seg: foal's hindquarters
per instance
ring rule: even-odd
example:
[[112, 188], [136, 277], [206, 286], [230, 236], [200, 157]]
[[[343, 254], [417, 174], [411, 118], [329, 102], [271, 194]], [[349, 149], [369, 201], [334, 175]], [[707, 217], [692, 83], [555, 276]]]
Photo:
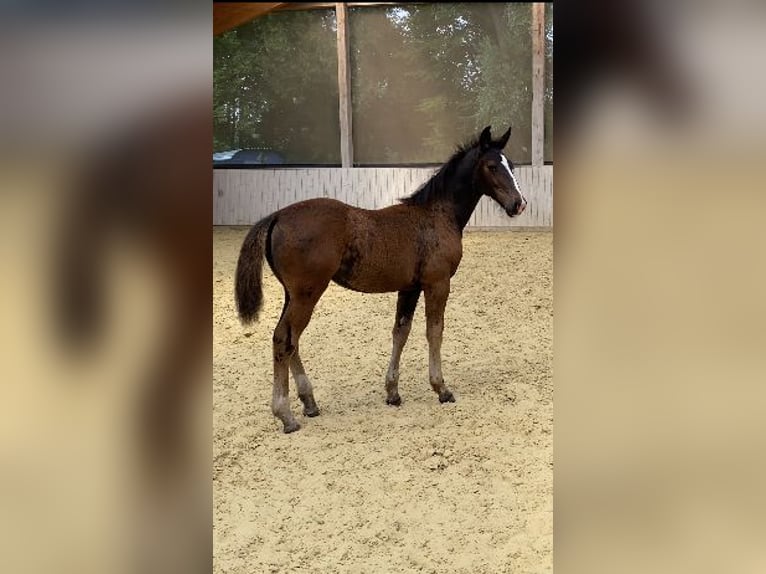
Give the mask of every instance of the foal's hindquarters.
[[[289, 406], [289, 383], [288, 370], [292, 373], [303, 408], [304, 415], [311, 417], [319, 415], [311, 384], [307, 376], [299, 354], [299, 339], [310, 320], [315, 306], [339, 267], [342, 259], [346, 227], [346, 219], [343, 210], [329, 202], [303, 202], [289, 207], [279, 213], [267, 239], [266, 254], [272, 270], [283, 286], [285, 293], [285, 300], [282, 313], [273, 334], [273, 351], [274, 373], [272, 404], [272, 412], [283, 424], [285, 434], [301, 429]], [[313, 216], [307, 217], [305, 211], [311, 211]], [[326, 229], [332, 229], [333, 233], [328, 234]]]

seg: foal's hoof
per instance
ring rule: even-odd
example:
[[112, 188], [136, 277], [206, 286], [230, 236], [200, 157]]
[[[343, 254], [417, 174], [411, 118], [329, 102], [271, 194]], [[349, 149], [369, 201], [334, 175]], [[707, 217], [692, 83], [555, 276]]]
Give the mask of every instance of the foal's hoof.
[[300, 430], [301, 426], [297, 421], [293, 421], [292, 423], [285, 424], [284, 427], [284, 434], [289, 434], [296, 431]]
[[451, 391], [446, 391], [446, 392], [439, 394], [439, 399], [440, 403], [444, 403], [448, 402], [452, 403], [456, 402], [454, 396]]
[[315, 401], [314, 396], [310, 394], [308, 395], [299, 395], [299, 398], [303, 404], [303, 415], [310, 417], [317, 417], [320, 413]]
[[388, 405], [397, 406], [397, 407], [401, 405], [401, 398], [398, 394], [396, 396], [392, 398], [390, 397], [386, 399], [386, 404]]

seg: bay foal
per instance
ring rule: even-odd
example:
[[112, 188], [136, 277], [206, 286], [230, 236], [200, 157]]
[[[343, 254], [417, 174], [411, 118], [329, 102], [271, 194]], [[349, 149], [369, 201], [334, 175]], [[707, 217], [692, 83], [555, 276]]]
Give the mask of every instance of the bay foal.
[[288, 398], [288, 371], [292, 372], [305, 415], [311, 417], [319, 415], [312, 388], [299, 355], [299, 339], [310, 320], [314, 307], [331, 281], [349, 289], [368, 293], [399, 292], [393, 331], [393, 348], [386, 378], [386, 404], [400, 406], [398, 387], [400, 357], [410, 331], [412, 319], [421, 291], [425, 296], [430, 384], [442, 403], [456, 400], [443, 379], [440, 354], [444, 312], [450, 289], [450, 280], [458, 268], [462, 255], [462, 232], [481, 197], [486, 194], [500, 204], [511, 217], [521, 214], [528, 205], [520, 190], [511, 164], [502, 152], [511, 134], [511, 129], [494, 141], [488, 125], [474, 142], [459, 149], [425, 184], [399, 204], [378, 210], [364, 210], [326, 197], [294, 203], [270, 215], [253, 226], [243, 243], [236, 272], [236, 301], [240, 319], [246, 324], [256, 320], [262, 305], [262, 260], [264, 256], [285, 291], [284, 307], [273, 336], [274, 374], [272, 412], [282, 423], [285, 434], [301, 428], [291, 411]]

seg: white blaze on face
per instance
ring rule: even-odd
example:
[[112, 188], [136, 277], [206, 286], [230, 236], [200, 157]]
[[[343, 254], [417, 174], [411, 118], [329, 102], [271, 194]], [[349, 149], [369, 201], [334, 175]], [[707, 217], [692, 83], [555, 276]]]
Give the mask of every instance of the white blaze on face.
[[515, 190], [521, 195], [523, 203], [526, 203], [526, 200], [521, 192], [520, 187], [511, 169], [507, 159], [504, 154], [500, 154], [501, 160], [502, 165], [504, 166], [508, 173], [514, 185]]

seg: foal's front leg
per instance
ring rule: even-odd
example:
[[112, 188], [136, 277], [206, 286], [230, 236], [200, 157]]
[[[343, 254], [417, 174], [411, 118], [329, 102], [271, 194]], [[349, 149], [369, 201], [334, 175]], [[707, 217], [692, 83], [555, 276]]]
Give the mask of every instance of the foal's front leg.
[[440, 403], [455, 402], [454, 396], [444, 383], [441, 365], [441, 346], [444, 322], [444, 312], [450, 289], [449, 280], [428, 287], [425, 291], [427, 328], [427, 338], [429, 346], [429, 377], [432, 388], [438, 394]]
[[395, 323], [392, 332], [393, 344], [392, 353], [386, 377], [387, 404], [397, 406], [401, 405], [401, 399], [398, 391], [399, 367], [401, 355], [408, 338], [411, 328], [412, 320], [421, 291], [418, 289], [410, 291], [400, 291], [398, 295]]

